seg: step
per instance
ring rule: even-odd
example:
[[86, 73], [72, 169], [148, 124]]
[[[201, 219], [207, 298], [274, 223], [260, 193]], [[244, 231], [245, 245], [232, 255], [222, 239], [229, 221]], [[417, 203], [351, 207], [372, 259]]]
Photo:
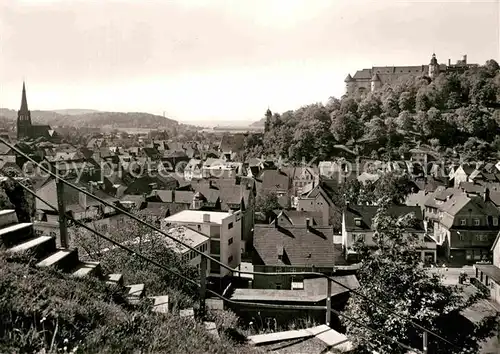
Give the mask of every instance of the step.
[[40, 267], [55, 267], [65, 272], [69, 272], [77, 266], [79, 262], [77, 249], [58, 249], [55, 253], [44, 259], [35, 266]]
[[127, 292], [127, 301], [131, 304], [135, 305], [139, 303], [141, 298], [144, 294], [144, 284], [134, 284], [126, 286]]
[[51, 236], [40, 236], [22, 243], [15, 246], [6, 251], [12, 253], [17, 253], [26, 252], [30, 253], [35, 259], [40, 260], [48, 255], [53, 253], [56, 249], [56, 241], [55, 237]]
[[7, 209], [3, 210], [0, 210], [0, 227], [3, 227], [14, 224], [14, 223], [18, 223], [18, 219], [15, 210], [11, 209]]
[[106, 284], [123, 286], [123, 275], [119, 273], [112, 273], [114, 274], [109, 274], [104, 277], [104, 282], [105, 280]]
[[194, 309], [192, 308], [187, 308], [189, 309], [184, 309], [179, 311], [179, 316], [182, 317], [194, 318]]
[[210, 335], [214, 337], [215, 339], [220, 340], [220, 338], [215, 322], [203, 322], [204, 326]]
[[99, 276], [101, 272], [100, 262], [88, 261], [87, 261], [79, 263], [73, 272], [72, 276], [80, 278], [82, 277], [93, 276]]
[[147, 297], [153, 301], [153, 311], [159, 313], [168, 313], [169, 311], [169, 296], [167, 295], [162, 295], [164, 296], [159, 296]]
[[9, 248], [33, 237], [33, 223], [18, 223], [8, 226], [4, 227], [0, 229], [0, 238], [5, 246]]

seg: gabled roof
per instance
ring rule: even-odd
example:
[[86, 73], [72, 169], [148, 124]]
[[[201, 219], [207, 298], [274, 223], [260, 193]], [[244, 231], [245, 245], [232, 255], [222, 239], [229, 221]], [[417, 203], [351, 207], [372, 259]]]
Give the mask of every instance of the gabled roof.
[[351, 75], [349, 74], [348, 74], [344, 81], [345, 82], [349, 82], [353, 81], [353, 79]]
[[[373, 230], [372, 224], [372, 220], [377, 213], [379, 206], [353, 205], [349, 205], [344, 212], [345, 218], [344, 217], [346, 230], [353, 231], [366, 231]], [[406, 230], [409, 232], [424, 232], [423, 217], [421, 208], [417, 206], [397, 205], [392, 205], [387, 209], [387, 214], [393, 217], [398, 217], [413, 213], [415, 222], [411, 227]], [[356, 220], [360, 220], [359, 225], [356, 225]]]
[[[255, 225], [253, 243], [256, 252], [265, 265], [281, 265], [304, 266], [331, 267], [337, 264], [346, 264], [342, 255], [341, 245], [334, 245], [333, 240], [333, 231], [332, 227], [312, 227], [308, 230], [305, 226], [277, 227], [273, 225]], [[283, 249], [283, 257], [278, 257], [279, 249]]]
[[290, 179], [288, 175], [281, 171], [277, 170], [263, 170], [257, 179], [262, 181], [262, 189], [267, 190], [284, 190], [288, 191], [290, 188]]

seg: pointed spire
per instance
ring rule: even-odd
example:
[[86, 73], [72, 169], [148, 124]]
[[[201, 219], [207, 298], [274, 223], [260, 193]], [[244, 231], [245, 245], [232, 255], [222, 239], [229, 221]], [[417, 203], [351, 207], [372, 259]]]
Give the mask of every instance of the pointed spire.
[[20, 110], [22, 112], [24, 112], [28, 111], [28, 107], [26, 95], [25, 83], [23, 80], [22, 97], [22, 98]]

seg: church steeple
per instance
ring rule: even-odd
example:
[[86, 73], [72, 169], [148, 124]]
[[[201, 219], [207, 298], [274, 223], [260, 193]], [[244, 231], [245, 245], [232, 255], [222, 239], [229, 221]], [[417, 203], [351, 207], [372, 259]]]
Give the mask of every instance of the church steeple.
[[18, 111], [17, 126], [17, 135], [18, 139], [29, 137], [31, 136], [32, 128], [31, 118], [31, 114], [28, 108], [26, 93], [25, 82], [23, 81], [22, 97], [20, 110]]
[[26, 95], [25, 83], [23, 80], [22, 97], [22, 98], [20, 110], [22, 112], [26, 112], [28, 111], [28, 107]]

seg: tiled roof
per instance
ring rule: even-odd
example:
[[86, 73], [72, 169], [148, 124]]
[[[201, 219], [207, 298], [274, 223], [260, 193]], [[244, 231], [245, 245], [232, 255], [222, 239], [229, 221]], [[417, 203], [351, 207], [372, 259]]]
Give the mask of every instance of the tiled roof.
[[[333, 231], [332, 227], [313, 227], [308, 230], [304, 226], [281, 227], [276, 227], [273, 225], [255, 225], [254, 232], [254, 246], [255, 250], [265, 265], [281, 265], [304, 266], [331, 267], [337, 264], [344, 264], [344, 260], [342, 256], [341, 245], [335, 245], [341, 247], [334, 247], [333, 238]], [[280, 260], [278, 256], [278, 248], [283, 249], [284, 257]]]
[[[344, 211], [345, 217], [345, 228], [350, 231], [359, 230], [373, 230], [372, 225], [372, 220], [376, 214], [379, 207], [375, 206], [357, 205], [349, 205], [347, 209]], [[394, 205], [387, 209], [387, 214], [393, 217], [398, 217], [413, 213], [416, 222], [406, 231], [411, 232], [423, 232], [424, 230], [422, 210], [419, 206]], [[360, 225], [356, 225], [356, 219], [361, 220]]]
[[192, 203], [195, 192], [191, 191], [166, 190], [165, 190], [153, 190], [148, 197], [148, 199], [152, 197], [156, 198], [162, 202], [166, 203], [170, 203], [174, 202], [177, 203], [190, 204]]
[[[306, 226], [306, 219], [310, 218], [310, 225], [316, 225], [320, 226], [323, 225], [323, 214], [320, 212], [296, 211], [298, 210], [283, 210], [279, 212], [278, 216], [283, 215], [289, 222], [291, 226]], [[280, 222], [279, 225], [283, 225]]]
[[282, 172], [277, 170], [263, 170], [258, 178], [258, 179], [262, 181], [262, 188], [265, 190], [276, 190], [276, 189], [289, 191], [290, 185], [290, 180], [289, 176]]

